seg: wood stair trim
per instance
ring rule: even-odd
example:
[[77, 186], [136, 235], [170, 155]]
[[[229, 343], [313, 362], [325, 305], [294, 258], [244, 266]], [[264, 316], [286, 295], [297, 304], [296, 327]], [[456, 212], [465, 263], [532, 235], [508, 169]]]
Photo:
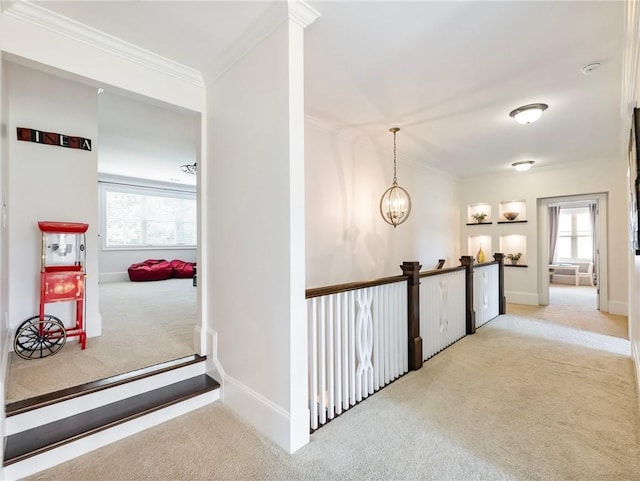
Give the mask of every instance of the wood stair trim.
[[9, 417], [57, 403], [127, 383], [150, 377], [161, 373], [166, 372], [193, 364], [206, 361], [206, 356], [201, 356], [197, 354], [191, 355], [154, 365], [146, 367], [68, 388], [22, 400], [10, 403], [5, 406], [5, 416]]
[[4, 467], [79, 439], [115, 426], [180, 402], [217, 389], [221, 386], [213, 379], [204, 374], [119, 401], [60, 420], [6, 437]]

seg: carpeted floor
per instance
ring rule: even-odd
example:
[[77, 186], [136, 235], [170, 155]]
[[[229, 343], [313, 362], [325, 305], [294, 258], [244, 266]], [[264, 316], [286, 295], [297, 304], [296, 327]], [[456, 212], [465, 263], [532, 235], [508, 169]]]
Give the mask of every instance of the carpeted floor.
[[627, 339], [629, 335], [627, 317], [605, 313], [597, 310], [597, 286], [576, 286], [572, 284], [564, 284], [554, 283], [549, 285], [549, 306], [536, 306], [508, 304], [507, 312], [513, 314], [552, 321], [561, 324], [607, 335], [615, 336]]
[[290, 457], [236, 417], [219, 402], [39, 474], [33, 480], [78, 480], [107, 481], [142, 480], [347, 480], [573, 480], [640, 480], [640, 422], [629, 340], [507, 314], [496, 319], [426, 362], [421, 370], [412, 372], [313, 433], [309, 444]]
[[41, 359], [25, 360], [11, 352], [7, 383], [6, 402], [11, 402], [69, 387], [193, 354], [193, 330], [196, 324], [197, 310], [197, 293], [191, 279], [173, 279], [152, 282], [127, 282], [105, 283], [100, 285], [100, 309], [103, 325], [103, 336], [88, 339], [86, 350], [81, 350], [77, 338], [69, 339], [66, 345], [55, 355]]

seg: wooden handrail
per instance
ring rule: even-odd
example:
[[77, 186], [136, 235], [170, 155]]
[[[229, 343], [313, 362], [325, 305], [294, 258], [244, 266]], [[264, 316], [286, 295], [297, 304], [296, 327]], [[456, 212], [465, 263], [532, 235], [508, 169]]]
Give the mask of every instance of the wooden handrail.
[[306, 289], [305, 294], [306, 299], [345, 292], [358, 289], [404, 281], [407, 280], [408, 276], [402, 275], [396, 275], [398, 276], [393, 276], [365, 281], [354, 282], [322, 287]]
[[464, 270], [466, 268], [463, 266], [456, 266], [458, 267], [445, 268], [426, 271], [424, 271], [420, 272], [420, 278], [432, 276], [439, 275], [460, 270]]

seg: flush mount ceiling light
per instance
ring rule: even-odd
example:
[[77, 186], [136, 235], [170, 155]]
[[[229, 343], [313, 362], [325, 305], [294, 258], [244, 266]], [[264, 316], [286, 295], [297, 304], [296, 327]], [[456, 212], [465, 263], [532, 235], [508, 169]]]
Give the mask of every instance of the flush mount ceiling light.
[[599, 68], [601, 64], [599, 62], [595, 62], [584, 66], [580, 69], [583, 75], [589, 75]]
[[197, 168], [197, 163], [195, 162], [192, 164], [185, 164], [180, 166], [180, 170], [185, 173], [190, 174], [196, 174]]
[[534, 163], [533, 159], [528, 161], [523, 161], [517, 162], [510, 164], [518, 171], [525, 171], [529, 170]]
[[393, 164], [394, 166], [392, 186], [383, 193], [380, 202], [380, 211], [381, 215], [386, 222], [394, 227], [406, 221], [410, 214], [411, 210], [411, 200], [408, 192], [397, 183], [396, 139], [396, 134], [400, 129], [396, 127], [389, 129], [394, 135], [394, 157]]
[[548, 104], [539, 103], [535, 103], [519, 107], [508, 114], [520, 124], [528, 124], [534, 122], [539, 119], [543, 112], [548, 108]]

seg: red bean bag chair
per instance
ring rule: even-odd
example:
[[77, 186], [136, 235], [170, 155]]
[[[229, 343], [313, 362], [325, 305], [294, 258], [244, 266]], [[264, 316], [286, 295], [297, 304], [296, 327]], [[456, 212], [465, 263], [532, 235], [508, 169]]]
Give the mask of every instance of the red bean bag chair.
[[163, 259], [149, 259], [139, 263], [133, 264], [128, 268], [128, 272], [130, 280], [135, 282], [144, 281], [164, 280], [172, 277], [173, 271], [171, 263]]
[[193, 262], [187, 262], [177, 259], [175, 259], [170, 262], [173, 270], [172, 276], [178, 278], [192, 278], [194, 274], [194, 266], [197, 264]]

